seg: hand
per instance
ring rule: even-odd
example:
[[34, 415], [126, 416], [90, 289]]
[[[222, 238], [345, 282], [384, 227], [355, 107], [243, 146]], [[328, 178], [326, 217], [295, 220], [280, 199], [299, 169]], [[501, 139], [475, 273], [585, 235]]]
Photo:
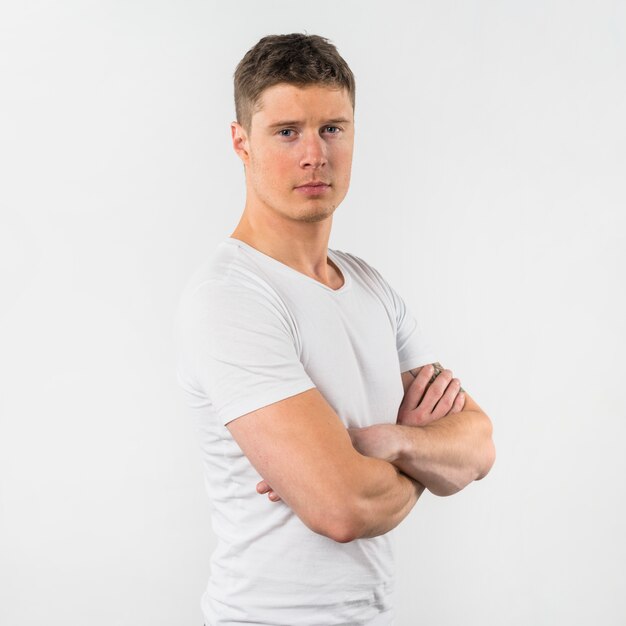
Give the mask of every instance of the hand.
[[364, 427], [355, 427], [347, 429], [352, 441], [353, 447], [362, 455], [387, 461], [393, 463], [398, 460], [400, 453], [402, 444], [396, 424], [386, 423], [382, 423]]
[[271, 486], [264, 480], [262, 480], [257, 484], [256, 489], [259, 494], [268, 493], [268, 497], [271, 501], [276, 502], [281, 500], [280, 496], [272, 490]]
[[[449, 414], [460, 412], [464, 408], [465, 396], [458, 379], [453, 379], [451, 370], [441, 368], [439, 363], [420, 368], [415, 379], [408, 388], [399, 409], [396, 424], [419, 426], [423, 426]], [[364, 455], [392, 462], [397, 458], [396, 431], [387, 424], [377, 424], [368, 427], [347, 429], [355, 449]], [[267, 493], [270, 501], [275, 502], [281, 501], [280, 497], [264, 479], [257, 484], [256, 489], [259, 494]]]
[[463, 408], [465, 401], [465, 395], [460, 385], [460, 380], [452, 377], [452, 371], [441, 367], [439, 363], [421, 367], [414, 380], [407, 389], [398, 411], [397, 424], [416, 426], [424, 426], [447, 415], [460, 412]]

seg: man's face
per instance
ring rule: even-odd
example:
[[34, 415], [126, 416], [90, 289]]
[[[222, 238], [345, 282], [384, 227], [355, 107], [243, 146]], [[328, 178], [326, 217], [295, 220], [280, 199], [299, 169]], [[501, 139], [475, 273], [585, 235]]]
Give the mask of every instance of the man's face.
[[[346, 90], [313, 85], [302, 88], [283, 83], [268, 88], [262, 93], [259, 109], [253, 114], [250, 131], [247, 135], [241, 126], [234, 123], [232, 129], [235, 149], [246, 165], [247, 203], [259, 208], [264, 207], [290, 219], [315, 223], [329, 217], [344, 198], [349, 188], [354, 138], [354, 122], [352, 106]], [[324, 184], [316, 187], [305, 185], [312, 182]]]

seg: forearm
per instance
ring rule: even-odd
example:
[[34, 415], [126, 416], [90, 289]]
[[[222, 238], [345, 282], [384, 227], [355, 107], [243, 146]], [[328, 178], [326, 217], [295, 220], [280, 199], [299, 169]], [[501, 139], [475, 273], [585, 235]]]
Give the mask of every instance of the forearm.
[[397, 468], [420, 482], [435, 495], [450, 495], [462, 489], [468, 484], [485, 476], [494, 462], [495, 450], [492, 439], [492, 427], [489, 418], [483, 413], [475, 411], [462, 411], [445, 417], [424, 426], [389, 425], [396, 430], [398, 437], [397, 457], [392, 461]]
[[406, 475], [389, 462], [372, 458], [362, 457], [363, 470], [360, 474], [359, 486], [355, 489], [354, 520], [350, 540], [361, 538], [373, 537], [387, 533], [398, 525], [408, 514], [424, 491], [425, 487], [417, 481]]

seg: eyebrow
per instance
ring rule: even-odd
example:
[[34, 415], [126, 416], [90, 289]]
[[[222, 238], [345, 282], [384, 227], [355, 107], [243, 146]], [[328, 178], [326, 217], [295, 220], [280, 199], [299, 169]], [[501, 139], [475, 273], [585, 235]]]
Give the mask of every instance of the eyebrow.
[[[303, 125], [303, 121], [299, 120], [288, 120], [284, 121], [280, 121], [269, 125], [266, 127], [270, 129], [285, 126], [299, 126]], [[342, 118], [338, 118], [336, 119], [326, 120], [322, 125], [339, 124], [348, 124], [352, 122], [348, 119]]]

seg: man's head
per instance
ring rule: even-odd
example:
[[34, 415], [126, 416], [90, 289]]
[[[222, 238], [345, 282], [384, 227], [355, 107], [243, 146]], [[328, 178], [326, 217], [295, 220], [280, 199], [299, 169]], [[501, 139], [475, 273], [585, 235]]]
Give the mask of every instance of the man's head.
[[300, 87], [319, 85], [346, 90], [352, 105], [353, 113], [355, 105], [355, 82], [353, 74], [345, 60], [340, 56], [335, 46], [326, 38], [316, 35], [294, 34], [272, 35], [261, 38], [245, 55], [236, 68], [234, 76], [234, 93], [236, 116], [238, 123], [249, 133], [251, 129], [252, 116], [259, 106], [262, 93], [268, 88], [280, 83], [285, 83]]
[[[305, 222], [319, 222], [329, 217], [346, 195], [350, 179], [354, 134], [354, 78], [351, 71], [332, 44], [320, 36], [293, 34], [263, 37], [242, 59], [235, 72], [235, 98], [238, 121], [231, 124], [233, 147], [245, 166], [247, 191], [246, 212], [258, 216], [262, 214], [275, 222], [283, 218]], [[310, 182], [324, 184], [315, 189], [303, 186]]]

